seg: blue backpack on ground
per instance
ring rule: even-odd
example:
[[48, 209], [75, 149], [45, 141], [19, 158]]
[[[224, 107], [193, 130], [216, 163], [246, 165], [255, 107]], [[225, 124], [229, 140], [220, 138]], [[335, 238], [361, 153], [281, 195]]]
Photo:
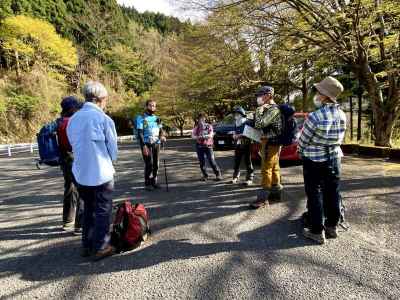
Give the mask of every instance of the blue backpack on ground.
[[57, 120], [43, 126], [37, 135], [37, 139], [40, 159], [38, 164], [45, 164], [49, 166], [60, 166], [60, 154], [57, 136], [58, 120]]
[[293, 107], [287, 104], [282, 104], [278, 106], [281, 113], [283, 126], [282, 127], [282, 132], [280, 136], [278, 138], [279, 144], [284, 146], [288, 146], [292, 144], [296, 141], [297, 138], [298, 128], [296, 121], [294, 117], [295, 111]]

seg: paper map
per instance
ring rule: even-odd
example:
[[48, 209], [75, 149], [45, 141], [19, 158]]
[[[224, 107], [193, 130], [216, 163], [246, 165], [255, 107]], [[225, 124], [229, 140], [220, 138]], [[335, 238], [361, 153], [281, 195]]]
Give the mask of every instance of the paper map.
[[255, 129], [247, 125], [245, 125], [243, 133], [243, 136], [245, 136], [248, 138], [257, 142], [261, 142], [262, 131], [260, 130]]

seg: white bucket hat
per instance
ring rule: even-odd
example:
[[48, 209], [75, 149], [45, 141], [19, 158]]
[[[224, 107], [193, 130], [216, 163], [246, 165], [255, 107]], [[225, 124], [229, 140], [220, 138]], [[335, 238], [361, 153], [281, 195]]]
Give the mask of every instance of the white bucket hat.
[[336, 79], [330, 76], [329, 76], [325, 78], [325, 79], [318, 83], [314, 84], [314, 86], [318, 91], [321, 94], [328, 97], [333, 101], [335, 102], [337, 101], [337, 97], [344, 91], [344, 88], [342, 84]]

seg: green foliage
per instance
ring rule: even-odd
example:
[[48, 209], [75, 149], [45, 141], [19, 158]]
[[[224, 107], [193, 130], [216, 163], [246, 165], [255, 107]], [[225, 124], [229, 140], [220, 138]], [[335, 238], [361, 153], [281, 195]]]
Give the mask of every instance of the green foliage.
[[147, 30], [153, 28], [157, 29], [161, 33], [165, 35], [166, 34], [174, 33], [179, 34], [183, 32], [185, 28], [188, 24], [181, 23], [178, 18], [166, 16], [162, 14], [158, 13], [149, 12], [145, 12], [142, 14], [137, 11], [134, 7], [122, 7], [122, 11], [126, 17], [143, 26]]
[[7, 108], [16, 111], [17, 115], [23, 119], [31, 120], [35, 113], [40, 107], [40, 98], [38, 97], [31, 96], [29, 95], [19, 94], [15, 92], [10, 92], [8, 99]]
[[71, 42], [59, 36], [52, 25], [44, 21], [21, 15], [17, 16], [7, 17], [0, 26], [0, 40], [2, 44], [5, 55], [9, 61], [13, 61], [15, 65], [20, 64], [19, 60], [24, 61], [28, 66], [38, 61], [46, 63], [50, 67], [63, 69], [69, 71], [73, 70], [78, 61], [77, 53]]
[[106, 63], [105, 66], [106, 70], [112, 73], [119, 74], [125, 83], [126, 88], [133, 90], [137, 95], [141, 95], [150, 89], [155, 80], [155, 77], [151, 70], [148, 69], [141, 59], [139, 55], [128, 47], [121, 44], [118, 44], [111, 49], [106, 51], [104, 54]]

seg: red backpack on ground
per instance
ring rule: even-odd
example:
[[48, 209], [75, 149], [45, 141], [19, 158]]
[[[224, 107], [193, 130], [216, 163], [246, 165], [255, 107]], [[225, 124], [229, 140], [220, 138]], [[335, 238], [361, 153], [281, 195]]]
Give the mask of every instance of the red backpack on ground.
[[144, 204], [133, 204], [129, 201], [126, 201], [117, 207], [117, 211], [113, 223], [113, 229], [111, 237], [111, 244], [115, 247], [117, 252], [121, 252], [128, 251], [140, 246], [141, 242], [145, 241], [150, 233], [149, 224], [149, 216]]

